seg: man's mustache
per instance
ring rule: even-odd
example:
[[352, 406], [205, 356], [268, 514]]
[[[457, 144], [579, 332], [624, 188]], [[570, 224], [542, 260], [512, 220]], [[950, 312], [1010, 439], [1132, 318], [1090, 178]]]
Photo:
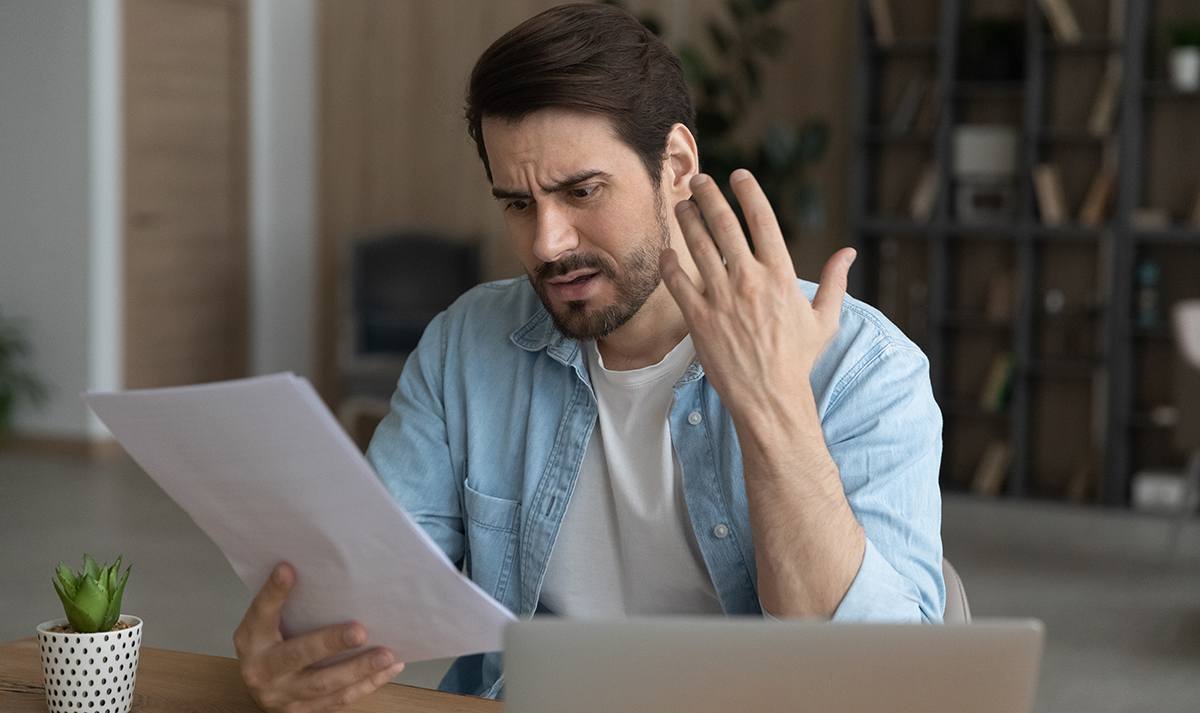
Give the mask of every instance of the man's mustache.
[[615, 278], [615, 266], [609, 261], [597, 255], [585, 254], [570, 254], [554, 262], [544, 263], [535, 269], [534, 278], [537, 282], [542, 283], [552, 278], [564, 275], [576, 270], [587, 269], [596, 269], [609, 278]]

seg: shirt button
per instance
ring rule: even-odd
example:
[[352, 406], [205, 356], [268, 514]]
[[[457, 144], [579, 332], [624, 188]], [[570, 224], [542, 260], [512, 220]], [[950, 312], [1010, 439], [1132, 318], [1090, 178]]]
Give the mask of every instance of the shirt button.
[[692, 425], [697, 425], [701, 423], [702, 419], [702, 415], [698, 411], [694, 411], [688, 415], [688, 422]]
[[719, 524], [713, 529], [713, 533], [715, 537], [719, 538], [725, 538], [728, 534], [728, 530], [727, 526], [723, 524]]

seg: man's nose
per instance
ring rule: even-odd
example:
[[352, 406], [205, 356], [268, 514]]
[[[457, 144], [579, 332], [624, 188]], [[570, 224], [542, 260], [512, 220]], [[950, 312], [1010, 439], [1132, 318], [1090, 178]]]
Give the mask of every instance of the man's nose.
[[578, 236], [566, 212], [552, 201], [539, 201], [534, 251], [536, 257], [544, 263], [554, 262], [562, 256], [578, 247]]

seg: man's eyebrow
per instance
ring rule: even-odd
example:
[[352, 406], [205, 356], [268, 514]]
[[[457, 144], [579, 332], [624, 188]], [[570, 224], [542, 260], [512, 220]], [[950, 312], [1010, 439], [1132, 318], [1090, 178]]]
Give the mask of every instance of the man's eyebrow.
[[527, 199], [531, 197], [527, 192], [521, 191], [510, 191], [498, 188], [493, 186], [492, 191], [493, 198], [500, 200], [513, 199]]
[[[606, 178], [610, 176], [607, 172], [595, 169], [589, 169], [572, 174], [550, 184], [541, 186], [542, 190], [548, 193], [553, 193], [579, 184], [597, 177]], [[502, 188], [492, 187], [492, 196], [497, 199], [527, 199], [531, 197], [529, 193], [522, 191], [510, 191]]]

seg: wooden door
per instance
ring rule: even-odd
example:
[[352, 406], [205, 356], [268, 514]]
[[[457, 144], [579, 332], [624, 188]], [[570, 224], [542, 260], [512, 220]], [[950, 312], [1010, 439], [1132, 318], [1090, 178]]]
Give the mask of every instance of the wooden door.
[[125, 317], [125, 388], [161, 387], [241, 377], [248, 373], [247, 103], [246, 0], [124, 0], [124, 30], [126, 234], [124, 255]]

